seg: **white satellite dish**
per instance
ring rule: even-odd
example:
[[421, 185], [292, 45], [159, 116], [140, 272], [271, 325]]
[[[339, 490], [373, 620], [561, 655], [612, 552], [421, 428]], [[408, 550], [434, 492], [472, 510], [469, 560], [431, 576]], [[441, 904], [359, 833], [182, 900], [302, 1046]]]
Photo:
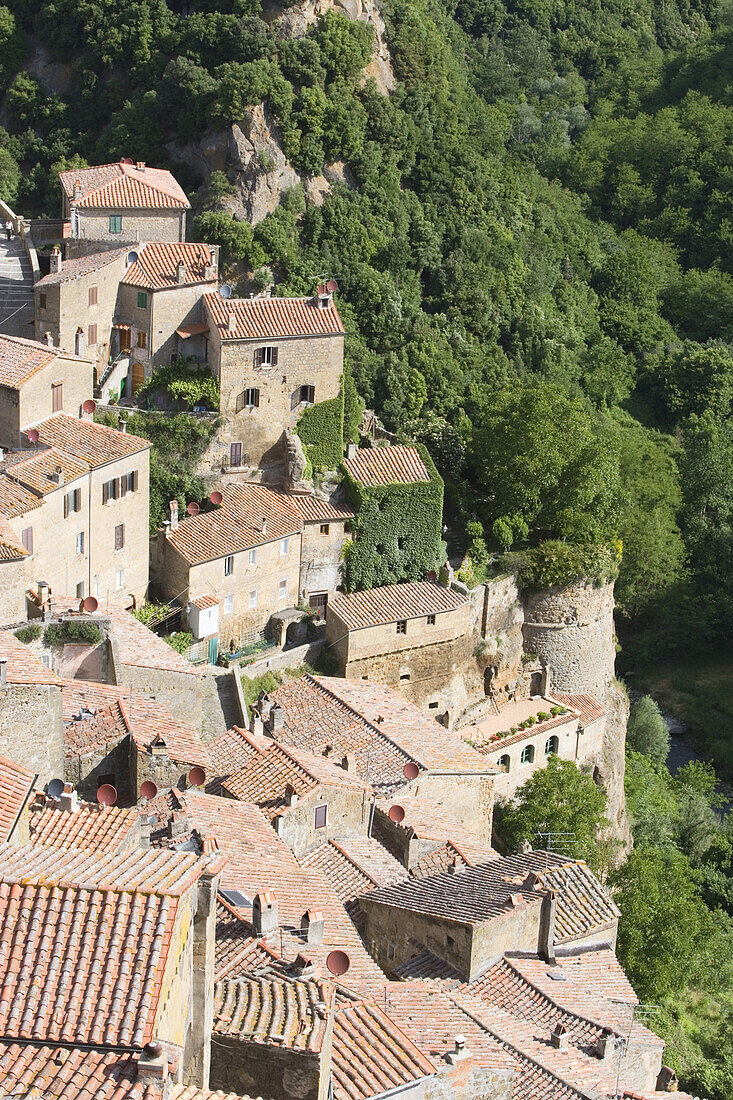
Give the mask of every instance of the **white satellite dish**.
[[226, 300], [230, 298], [233, 292], [233, 288], [228, 284], [223, 284], [219, 289], [219, 293], [221, 297]]

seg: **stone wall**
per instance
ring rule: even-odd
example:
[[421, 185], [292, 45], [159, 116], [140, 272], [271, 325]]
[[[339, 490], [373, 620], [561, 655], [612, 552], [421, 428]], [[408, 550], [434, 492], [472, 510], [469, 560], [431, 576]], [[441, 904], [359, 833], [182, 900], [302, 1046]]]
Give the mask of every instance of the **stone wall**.
[[[110, 247], [120, 247], [127, 244], [164, 241], [177, 242], [185, 240], [186, 211], [178, 209], [135, 210], [119, 208], [104, 210], [96, 210], [89, 208], [78, 208], [79, 218], [78, 236], [66, 239], [67, 255], [71, 258], [97, 251], [99, 242], [107, 242]], [[122, 215], [122, 231], [117, 234], [110, 233], [109, 222], [110, 215]]]
[[66, 755], [63, 764], [63, 777], [65, 781], [71, 783], [78, 792], [79, 797], [87, 801], [96, 801], [97, 791], [102, 782], [111, 782], [117, 791], [119, 805], [130, 805], [136, 801], [136, 793], [131, 778], [129, 763], [129, 737], [124, 737], [118, 743], [101, 744], [92, 751]]
[[[297, 858], [333, 837], [366, 836], [371, 809], [371, 803], [366, 792], [325, 786], [312, 792], [292, 806], [285, 807], [275, 822], [277, 833], [291, 849]], [[324, 804], [328, 806], [326, 827], [316, 828], [314, 818], [315, 808]]]
[[114, 683], [142, 693], [164, 704], [174, 717], [200, 730], [202, 722], [202, 700], [203, 692], [201, 678], [193, 667], [191, 674], [137, 665], [124, 664], [120, 659], [113, 641], [112, 646]]
[[302, 602], [307, 604], [310, 595], [324, 593], [331, 595], [335, 593], [342, 583], [342, 560], [343, 548], [350, 538], [346, 522], [329, 520], [327, 524], [329, 533], [322, 533], [320, 522], [305, 522], [302, 540], [300, 582], [300, 594]]
[[0, 629], [23, 622], [26, 618], [26, 601], [25, 594], [32, 581], [32, 571], [29, 567], [29, 559], [24, 558], [17, 560], [0, 560]]
[[317, 1052], [303, 1051], [287, 1047], [279, 1049], [273, 1044], [260, 1044], [246, 1041], [246, 1039], [216, 1034], [212, 1043], [210, 1087], [244, 1095], [258, 1096], [263, 1089], [263, 1082], [267, 1082], [266, 1093], [273, 1100], [324, 1100], [327, 1095], [330, 1061]]
[[38, 773], [40, 784], [46, 784], [50, 779], [64, 776], [64, 756], [61, 688], [54, 685], [34, 685], [6, 684], [0, 691], [0, 754], [34, 772]]

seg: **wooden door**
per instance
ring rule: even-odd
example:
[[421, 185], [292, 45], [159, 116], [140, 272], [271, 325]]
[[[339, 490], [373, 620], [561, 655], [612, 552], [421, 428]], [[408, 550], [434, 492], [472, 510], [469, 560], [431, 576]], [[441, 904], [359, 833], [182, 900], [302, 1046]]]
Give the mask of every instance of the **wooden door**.
[[145, 373], [143, 365], [139, 363], [133, 363], [131, 374], [131, 390], [133, 396], [143, 384], [145, 380]]

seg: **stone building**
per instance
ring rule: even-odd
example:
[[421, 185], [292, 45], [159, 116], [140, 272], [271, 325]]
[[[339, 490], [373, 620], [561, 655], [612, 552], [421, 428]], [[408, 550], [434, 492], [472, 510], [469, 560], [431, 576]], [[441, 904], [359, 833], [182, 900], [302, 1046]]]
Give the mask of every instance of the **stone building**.
[[[29, 839], [29, 807], [38, 775], [24, 766], [0, 755], [0, 843], [5, 843], [11, 840], [15, 843], [27, 843]], [[6, 666], [6, 685], [7, 683], [7, 664]]]
[[220, 413], [227, 423], [219, 439], [223, 467], [231, 469], [280, 466], [284, 460], [284, 432], [295, 427], [303, 409], [338, 396], [343, 370], [344, 329], [330, 291], [311, 298], [260, 297], [248, 300], [224, 298], [218, 293], [207, 293], [204, 299], [209, 335], [209, 365], [220, 386]]
[[450, 711], [452, 678], [470, 656], [474, 643], [470, 633], [468, 600], [465, 593], [432, 580], [394, 585], [348, 594], [336, 594], [327, 608], [327, 641], [338, 662], [339, 673], [349, 679], [378, 681], [398, 690], [404, 697], [450, 725]]
[[67, 781], [60, 796], [54, 797], [37, 790], [29, 806], [26, 842], [30, 842], [34, 847], [72, 849], [109, 854], [134, 851], [145, 846], [143, 839], [147, 831], [141, 824], [141, 816], [137, 807], [123, 808], [82, 801], [71, 783]]
[[[31, 572], [35, 583], [43, 583], [59, 596], [93, 597], [133, 607], [146, 597], [148, 583], [149, 443], [144, 439], [61, 412], [36, 424], [37, 442], [28, 442], [23, 450], [6, 453], [0, 467], [0, 510], [26, 551], [26, 578]], [[13, 604], [21, 604], [20, 593], [16, 593]]]
[[453, 868], [477, 865], [496, 858], [496, 854], [486, 840], [460, 821], [452, 801], [448, 797], [441, 803], [403, 791], [388, 799], [378, 799], [375, 805], [372, 833], [411, 875], [421, 878]]
[[26, 616], [26, 591], [32, 579], [28, 551], [5, 517], [4, 513], [0, 510], [0, 623], [9, 624], [22, 622]]
[[[120, 280], [128, 261], [129, 249], [125, 247], [92, 253], [75, 259], [63, 259], [60, 249], [55, 249], [51, 255], [51, 271], [34, 285], [36, 340], [48, 341], [57, 347], [69, 349], [92, 360], [94, 364], [94, 385], [99, 382], [108, 366], [111, 354], [111, 337]], [[92, 397], [91, 389], [85, 396]]]
[[124, 159], [116, 163], [63, 171], [59, 173], [62, 190], [62, 218], [65, 223], [70, 223], [66, 241], [67, 255], [73, 257], [93, 251], [146, 241], [185, 241], [186, 215], [190, 205], [183, 190], [169, 171], [150, 167], [143, 163]]
[[350, 509], [341, 504], [335, 504], [313, 494], [293, 494], [291, 498], [293, 506], [300, 512], [303, 522], [301, 544], [300, 603], [309, 606], [322, 620], [326, 615], [329, 600], [341, 588], [343, 577], [343, 554], [350, 537], [354, 514]]
[[22, 444], [21, 434], [30, 426], [57, 413], [77, 417], [81, 414], [83, 402], [92, 397], [93, 388], [93, 366], [90, 359], [71, 354], [43, 343], [8, 336], [0, 335], [0, 448], [16, 448]]
[[352, 760], [347, 757], [339, 763], [301, 749], [271, 741], [266, 748], [256, 754], [241, 768], [222, 780], [221, 789], [228, 796], [259, 805], [277, 832], [298, 858], [333, 836], [367, 835], [372, 806], [372, 793], [367, 783], [356, 775]]
[[261, 636], [272, 615], [299, 603], [302, 521], [301, 514], [288, 496], [258, 484], [233, 483], [222, 488], [222, 502], [215, 510], [178, 519], [177, 501], [172, 503], [170, 524], [152, 540], [151, 559], [154, 583], [161, 596], [186, 608], [187, 618], [197, 637], [218, 637], [224, 645]]
[[14, 764], [32, 770], [42, 784], [63, 774], [63, 739], [61, 679], [47, 667], [24, 645], [10, 633], [0, 633], [0, 752]]

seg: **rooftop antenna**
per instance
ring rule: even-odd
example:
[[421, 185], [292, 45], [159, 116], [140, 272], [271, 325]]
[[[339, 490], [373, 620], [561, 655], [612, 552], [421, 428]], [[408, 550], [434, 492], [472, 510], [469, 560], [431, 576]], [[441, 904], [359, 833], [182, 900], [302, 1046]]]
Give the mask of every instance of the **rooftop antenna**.
[[575, 838], [577, 833], [570, 831], [542, 831], [535, 834], [537, 836], [546, 838], [545, 847], [545, 870], [548, 870], [548, 856], [550, 851], [559, 854], [567, 854], [567, 851], [564, 852], [560, 849], [563, 847], [567, 848], [571, 843], [571, 839], [557, 839], [560, 838]]
[[624, 1100], [620, 1085], [621, 1072], [623, 1061], [628, 1051], [633, 1026], [638, 1018], [645, 1020], [661, 1009], [661, 1005], [649, 1004], [631, 1004], [614, 998], [611, 1003], [622, 1004], [631, 1009], [628, 1031], [626, 1036], [616, 1036], [614, 1045], [618, 1053], [618, 1062], [616, 1078], [616, 1085], [614, 1100]]

